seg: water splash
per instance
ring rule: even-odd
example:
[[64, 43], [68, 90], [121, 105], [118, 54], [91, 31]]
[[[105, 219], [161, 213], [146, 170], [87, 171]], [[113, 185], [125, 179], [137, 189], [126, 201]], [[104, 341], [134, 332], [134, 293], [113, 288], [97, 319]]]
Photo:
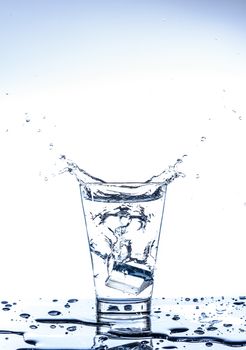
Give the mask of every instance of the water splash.
[[[64, 155], [60, 155], [59, 159], [65, 162], [65, 166], [59, 172], [59, 174], [69, 173], [76, 177], [77, 181], [81, 184], [92, 183], [107, 183], [106, 181], [92, 175], [77, 165], [76, 163], [69, 159]], [[177, 178], [181, 177], [185, 177], [185, 174], [177, 169], [179, 164], [183, 163], [183, 158], [188, 155], [183, 155], [183, 157], [176, 160], [174, 164], [169, 166], [165, 169], [159, 174], [153, 176], [145, 181], [145, 183], [150, 183], [154, 182], [159, 183], [163, 185], [167, 185], [174, 181]]]

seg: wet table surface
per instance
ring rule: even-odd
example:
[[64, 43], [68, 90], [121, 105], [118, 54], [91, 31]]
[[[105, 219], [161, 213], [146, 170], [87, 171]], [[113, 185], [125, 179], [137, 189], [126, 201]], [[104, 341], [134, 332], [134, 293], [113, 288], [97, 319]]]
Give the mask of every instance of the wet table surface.
[[170, 299], [153, 299], [151, 315], [137, 315], [129, 321], [105, 320], [98, 321], [94, 300], [60, 299], [12, 300], [0, 299], [0, 350], [19, 350], [34, 349], [53, 350], [64, 349], [68, 350], [95, 349], [103, 350], [112, 349], [118, 350], [182, 349], [205, 349], [209, 348], [218, 349], [227, 349], [233, 347], [246, 349], [246, 296], [222, 297], [188, 298], [189, 297]]

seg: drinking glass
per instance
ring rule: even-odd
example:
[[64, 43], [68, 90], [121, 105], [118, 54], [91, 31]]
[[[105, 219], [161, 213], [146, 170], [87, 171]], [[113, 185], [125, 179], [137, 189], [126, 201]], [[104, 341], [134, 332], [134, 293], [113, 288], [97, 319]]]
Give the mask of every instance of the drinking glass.
[[143, 314], [150, 312], [154, 280], [154, 274], [162, 222], [167, 185], [163, 183], [153, 182], [135, 183], [124, 182], [118, 183], [92, 182], [90, 183], [80, 183], [81, 199], [87, 234], [92, 266], [97, 308], [97, 312], [102, 315], [113, 314], [126, 314], [130, 316], [138, 313]]

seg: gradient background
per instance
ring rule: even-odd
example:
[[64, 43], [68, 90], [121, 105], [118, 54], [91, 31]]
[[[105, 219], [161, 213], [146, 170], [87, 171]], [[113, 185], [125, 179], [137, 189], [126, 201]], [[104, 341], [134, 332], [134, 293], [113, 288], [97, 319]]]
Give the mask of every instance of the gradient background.
[[21, 0], [0, 1], [0, 137], [1, 161], [0, 202], [1, 218], [0, 222], [1, 242], [0, 248], [1, 296], [66, 296], [89, 297], [93, 292], [90, 264], [77, 182], [69, 175], [53, 176], [55, 161], [59, 154], [65, 154], [91, 173], [106, 180], [144, 180], [162, 170], [184, 154], [188, 155], [180, 168], [187, 175], [169, 186], [164, 219], [164, 229], [160, 247], [156, 275], [155, 296], [216, 295], [245, 294], [246, 172], [245, 168], [246, 130], [246, 2], [242, 0], [171, 0], [123, 0], [107, 1]]

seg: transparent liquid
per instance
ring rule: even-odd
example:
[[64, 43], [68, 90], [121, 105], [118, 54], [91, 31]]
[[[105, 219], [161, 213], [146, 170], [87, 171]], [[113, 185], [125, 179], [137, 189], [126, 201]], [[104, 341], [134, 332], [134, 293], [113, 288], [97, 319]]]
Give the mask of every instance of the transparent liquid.
[[139, 298], [148, 298], [151, 294], [153, 283], [153, 276], [157, 253], [161, 221], [163, 213], [166, 186], [154, 185], [123, 185], [120, 192], [120, 186], [104, 185], [89, 185], [81, 186], [82, 200], [92, 261], [97, 298], [132, 298], [136, 296]]
[[90, 300], [69, 299], [37, 300], [21, 301], [4, 300], [0, 302], [0, 348], [4, 350], [24, 350], [28, 349], [51, 350], [77, 350], [94, 349], [98, 350], [115, 349], [119, 350], [140, 349], [146, 350], [151, 349], [159, 350], [164, 349], [185, 349], [190, 350], [204, 349], [211, 347], [215, 350], [233, 348], [246, 348], [246, 322], [245, 318], [246, 296], [228, 297], [188, 298], [181, 297], [174, 299], [154, 299], [150, 316], [140, 316], [127, 320], [114, 320], [98, 319], [94, 302]]
[[[67, 165], [62, 172], [68, 172], [75, 176], [79, 183], [87, 233], [92, 263], [96, 295], [99, 300], [114, 300], [120, 301], [128, 299], [135, 300], [149, 300], [152, 294], [154, 278], [154, 271], [156, 260], [166, 192], [167, 185], [176, 178], [184, 175], [175, 168], [182, 160], [178, 160], [174, 165], [169, 167], [160, 174], [152, 177], [143, 183], [108, 183], [88, 173], [76, 164], [62, 156]], [[121, 305], [115, 306], [109, 305], [107, 311], [127, 311], [128, 304], [121, 310]]]

